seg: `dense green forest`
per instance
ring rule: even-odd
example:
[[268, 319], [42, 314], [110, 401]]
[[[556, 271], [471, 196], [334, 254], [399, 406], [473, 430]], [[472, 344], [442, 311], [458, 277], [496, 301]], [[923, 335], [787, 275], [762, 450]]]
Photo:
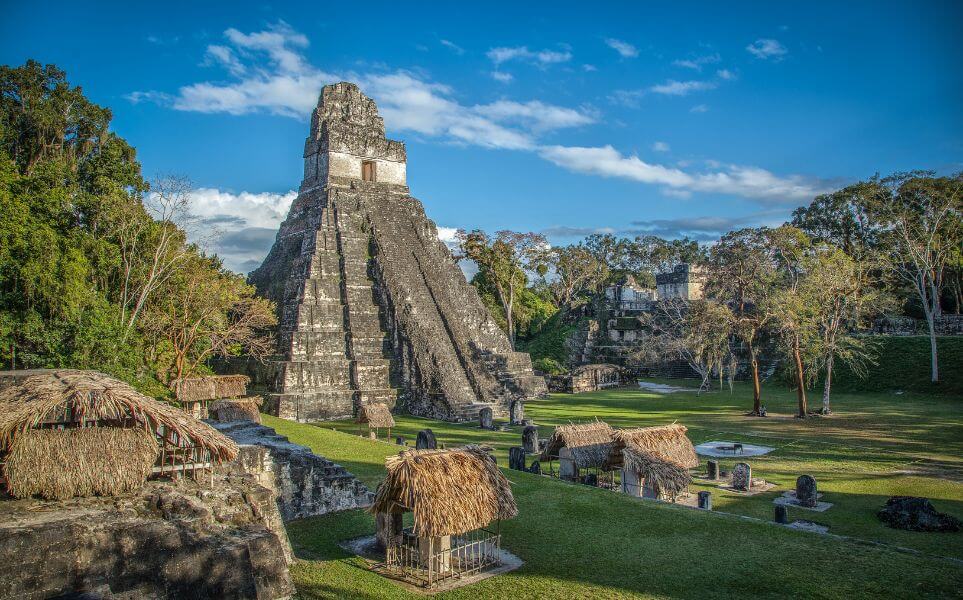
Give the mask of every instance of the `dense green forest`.
[[254, 292], [241, 276], [225, 270], [216, 256], [189, 242], [185, 227], [190, 227], [189, 183], [175, 176], [146, 181], [132, 145], [110, 130], [111, 110], [94, 104], [55, 66], [30, 61], [20, 67], [0, 66], [0, 368], [63, 367], [100, 370], [119, 377], [156, 396], [166, 395], [169, 380], [205, 370], [205, 360], [214, 354], [262, 353], [271, 347], [265, 330], [275, 323], [274, 308]]

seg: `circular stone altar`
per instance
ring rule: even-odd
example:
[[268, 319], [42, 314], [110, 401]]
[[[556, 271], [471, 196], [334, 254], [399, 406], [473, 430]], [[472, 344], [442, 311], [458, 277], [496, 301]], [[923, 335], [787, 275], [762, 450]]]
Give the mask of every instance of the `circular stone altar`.
[[696, 453], [703, 456], [716, 457], [744, 457], [759, 456], [767, 454], [774, 450], [774, 448], [741, 442], [721, 441], [710, 441], [695, 446]]

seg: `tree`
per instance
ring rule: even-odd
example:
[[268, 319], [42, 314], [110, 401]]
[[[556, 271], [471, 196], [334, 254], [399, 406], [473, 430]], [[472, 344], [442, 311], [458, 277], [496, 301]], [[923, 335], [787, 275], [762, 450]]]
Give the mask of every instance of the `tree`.
[[462, 254], [476, 263], [480, 272], [494, 288], [505, 315], [507, 332], [513, 350], [516, 336], [514, 315], [516, 298], [527, 283], [526, 271], [545, 272], [545, 253], [548, 248], [547, 240], [542, 235], [533, 233], [521, 233], [505, 230], [497, 232], [493, 239], [480, 229], [469, 232], [461, 230], [457, 233]]
[[549, 266], [554, 275], [554, 279], [549, 282], [548, 287], [559, 308], [570, 307], [574, 299], [583, 292], [596, 289], [601, 282], [603, 270], [600, 266], [598, 260], [587, 248], [580, 244], [574, 245], [553, 247], [547, 254], [546, 259]]
[[873, 185], [861, 182], [836, 191], [818, 196], [811, 204], [796, 209], [793, 214], [792, 225], [807, 234], [814, 243], [823, 243], [837, 247], [850, 256], [860, 258], [872, 252], [879, 241], [879, 227], [860, 200]]
[[804, 302], [812, 308], [815, 321], [816, 334], [808, 338], [812, 347], [807, 354], [817, 357], [824, 371], [824, 386], [821, 412], [825, 415], [831, 414], [830, 399], [834, 363], [837, 359], [846, 363], [854, 373], [864, 373], [866, 364], [873, 361], [874, 347], [871, 341], [855, 336], [854, 332], [866, 324], [867, 319], [883, 310], [889, 305], [888, 296], [876, 287], [872, 273], [877, 271], [875, 261], [854, 259], [838, 248], [822, 245], [804, 257], [802, 263], [803, 278], [800, 285], [799, 293]]
[[708, 300], [687, 301], [674, 299], [659, 303], [656, 312], [646, 317], [647, 333], [638, 347], [635, 358], [682, 359], [703, 378], [699, 390], [708, 390], [711, 374], [715, 369], [721, 377], [731, 352], [729, 342], [732, 332], [732, 315], [728, 307], [720, 303]]
[[751, 415], [762, 415], [761, 396], [761, 382], [758, 359], [758, 340], [772, 317], [767, 311], [769, 299], [775, 288], [776, 280], [776, 270], [771, 246], [768, 242], [768, 230], [764, 228], [747, 228], [725, 234], [709, 251], [707, 275], [705, 290], [706, 295], [730, 306], [733, 322], [733, 332], [745, 345], [749, 358], [753, 387], [753, 409]]
[[167, 351], [166, 369], [170, 379], [180, 379], [192, 375], [204, 360], [215, 355], [225, 356], [243, 354], [259, 359], [270, 354], [273, 348], [273, 339], [267, 330], [277, 324], [273, 303], [255, 296], [255, 290], [241, 276], [222, 270], [218, 259], [191, 253], [179, 270], [167, 279], [159, 295], [160, 301], [151, 304], [148, 318], [144, 319], [144, 327], [154, 345]]
[[120, 317], [126, 336], [135, 328], [139, 315], [150, 298], [191, 254], [194, 250], [187, 245], [186, 234], [183, 228], [191, 218], [189, 209], [190, 205], [191, 184], [187, 179], [173, 176], [156, 180], [142, 207], [139, 203], [128, 203], [115, 213], [114, 229], [120, 256]]
[[766, 309], [771, 315], [780, 335], [784, 354], [790, 359], [797, 389], [798, 418], [808, 418], [808, 409], [806, 393], [807, 381], [806, 363], [812, 361], [803, 355], [804, 350], [813, 347], [809, 340], [816, 334], [816, 307], [801, 293], [800, 285], [803, 274], [803, 260], [811, 241], [801, 230], [787, 225], [768, 231], [767, 237], [778, 267], [778, 286], [766, 300]]
[[865, 209], [881, 226], [884, 249], [893, 256], [890, 263], [893, 273], [912, 288], [918, 297], [928, 325], [931, 349], [931, 382], [939, 382], [939, 371], [935, 321], [941, 314], [941, 298], [945, 272], [963, 242], [963, 172], [947, 177], [934, 177], [931, 172], [898, 173], [886, 178], [874, 178], [859, 197]]

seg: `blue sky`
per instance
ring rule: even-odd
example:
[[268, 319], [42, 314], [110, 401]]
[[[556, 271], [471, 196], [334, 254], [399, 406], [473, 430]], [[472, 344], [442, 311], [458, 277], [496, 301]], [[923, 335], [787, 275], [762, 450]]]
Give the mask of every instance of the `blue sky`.
[[19, 64], [28, 58], [55, 63], [95, 101], [114, 110], [114, 129], [136, 146], [147, 175], [181, 174], [195, 182], [195, 212], [224, 231], [217, 248], [232, 268], [249, 271], [266, 251], [301, 179], [301, 154], [311, 111], [321, 85], [347, 78], [379, 102], [390, 136], [407, 142], [410, 188], [439, 226], [545, 232], [554, 243], [569, 243], [588, 233], [690, 235], [707, 240], [732, 227], [778, 223], [815, 194], [879, 172], [923, 168], [946, 172], [963, 169], [963, 42], [959, 33], [963, 3], [953, 2], [748, 3], [693, 3], [686, 7], [571, 3], [482, 3], [432, 7], [418, 3], [314, 3], [243, 6], [238, 3], [168, 2], [161, 9], [135, 3], [23, 3], [7, 6], [0, 28], [0, 63]]

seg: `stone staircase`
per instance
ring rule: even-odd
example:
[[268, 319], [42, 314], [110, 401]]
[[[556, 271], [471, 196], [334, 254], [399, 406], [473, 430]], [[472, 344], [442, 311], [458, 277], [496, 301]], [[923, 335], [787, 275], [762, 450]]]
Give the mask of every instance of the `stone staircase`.
[[278, 364], [277, 391], [269, 401], [279, 416], [300, 421], [308, 421], [352, 417], [359, 403], [381, 402], [393, 407], [397, 394], [390, 384], [390, 344], [381, 326], [379, 308], [375, 301], [374, 285], [368, 275], [370, 258], [368, 254], [369, 236], [360, 230], [359, 223], [347, 216], [339, 220], [335, 210], [324, 206], [314, 235], [306, 237], [300, 254], [295, 260], [285, 290], [286, 300], [282, 309], [279, 343], [286, 359]]

